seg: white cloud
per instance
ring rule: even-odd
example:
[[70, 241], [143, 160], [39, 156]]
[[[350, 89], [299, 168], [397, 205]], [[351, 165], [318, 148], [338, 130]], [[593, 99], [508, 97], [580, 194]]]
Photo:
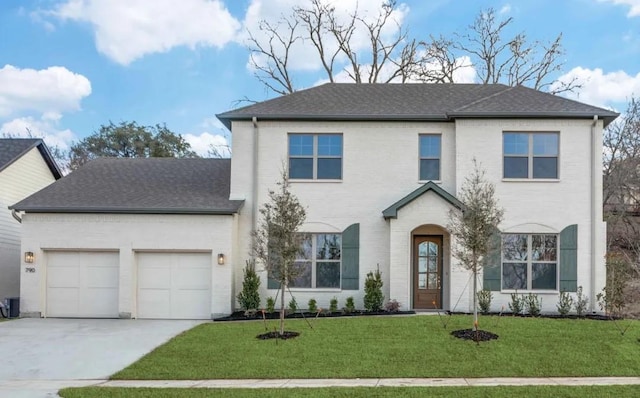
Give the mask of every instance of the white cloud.
[[[243, 23], [244, 31], [249, 30], [260, 43], [267, 44], [267, 36], [259, 30], [260, 21], [266, 20], [273, 25], [283, 17], [290, 16], [294, 7], [298, 6], [305, 7], [310, 5], [310, 0], [252, 0], [247, 10]], [[324, 0], [323, 2], [334, 6], [338, 21], [346, 23], [351, 15], [357, 8], [359, 16], [369, 23], [375, 21], [380, 14], [382, 5], [388, 1], [384, 0]], [[300, 39], [295, 43], [290, 52], [289, 66], [290, 70], [307, 71], [321, 70], [322, 66], [313, 44]], [[382, 33], [382, 37], [394, 37], [409, 11], [409, 7], [404, 3], [400, 3], [396, 8]], [[354, 33], [351, 42], [353, 50], [357, 52], [366, 49], [371, 45], [362, 23], [357, 22], [358, 27]], [[333, 52], [337, 47], [335, 40], [328, 36], [324, 38], [327, 45], [328, 54]], [[338, 62], [342, 62], [337, 69], [338, 72], [345, 64], [345, 57], [339, 57]], [[239, 37], [239, 41], [246, 44], [247, 36], [246, 34]], [[365, 58], [358, 60], [364, 64], [371, 61]], [[282, 29], [280, 33], [285, 32], [286, 26], [281, 24]], [[304, 32], [300, 29], [299, 36], [304, 37]], [[248, 61], [247, 67], [252, 70], [252, 65]]]
[[[619, 103], [626, 102], [632, 95], [640, 95], [640, 73], [632, 76], [621, 70], [613, 72], [605, 73], [600, 68], [592, 69], [577, 67], [557, 79], [561, 82], [567, 83], [575, 79], [577, 83], [582, 84], [582, 88], [573, 92], [563, 94], [566, 96], [580, 101], [598, 106], [610, 106], [614, 103]], [[554, 86], [550, 88], [553, 90]]]
[[510, 12], [512, 8], [510, 4], [506, 4], [499, 10], [499, 14], [506, 14]]
[[14, 119], [0, 125], [0, 135], [8, 135], [18, 137], [34, 137], [43, 138], [48, 146], [56, 146], [64, 150], [68, 149], [72, 141], [76, 138], [72, 131], [68, 129], [64, 129], [60, 130], [55, 122], [47, 118], [37, 119], [29, 116]]
[[166, 52], [177, 46], [187, 46], [192, 49], [199, 46], [223, 47], [236, 37], [240, 24], [229, 12], [222, 1], [217, 0], [78, 0], [68, 0], [49, 13], [61, 19], [89, 23], [94, 30], [97, 50], [116, 62], [125, 65], [148, 54]]
[[598, 0], [601, 2], [613, 3], [615, 5], [620, 5], [627, 6], [630, 8], [626, 16], [630, 18], [640, 16], [640, 0]]
[[210, 154], [212, 147], [225, 157], [230, 157], [230, 142], [226, 136], [219, 134], [212, 134], [208, 132], [204, 132], [199, 135], [191, 134], [184, 134], [183, 136], [186, 141], [190, 144], [193, 151], [202, 156], [207, 156]]
[[0, 117], [6, 117], [24, 111], [33, 111], [47, 114], [49, 118], [59, 118], [61, 113], [80, 109], [80, 103], [83, 98], [91, 94], [91, 85], [88, 79], [82, 75], [74, 73], [63, 67], [55, 66], [40, 70], [28, 69], [20, 69], [10, 65], [5, 65], [0, 71]]

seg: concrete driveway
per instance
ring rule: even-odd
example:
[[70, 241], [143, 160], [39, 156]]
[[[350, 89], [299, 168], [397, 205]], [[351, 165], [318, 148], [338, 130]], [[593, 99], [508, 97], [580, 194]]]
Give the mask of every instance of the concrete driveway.
[[[58, 386], [66, 380], [75, 382], [67, 385], [74, 385], [78, 380], [103, 379], [132, 363], [153, 349], [178, 334], [193, 327], [203, 321], [159, 320], [80, 319], [33, 319], [28, 318], [4, 322], [0, 322], [0, 396], [31, 397], [55, 396]], [[47, 381], [55, 381], [59, 384], [54, 386], [54, 395], [47, 387]], [[38, 389], [29, 393], [31, 386]]]

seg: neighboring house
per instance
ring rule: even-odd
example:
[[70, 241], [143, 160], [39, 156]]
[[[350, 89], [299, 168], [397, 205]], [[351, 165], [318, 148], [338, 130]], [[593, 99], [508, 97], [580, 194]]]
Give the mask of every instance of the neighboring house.
[[[456, 197], [476, 159], [486, 171], [486, 178], [493, 183], [505, 216], [501, 226], [501, 252], [490, 255], [480, 283], [494, 292], [493, 310], [506, 306], [512, 292], [539, 294], [544, 311], [554, 311], [560, 291], [574, 292], [581, 285], [594, 311], [595, 295], [605, 284], [605, 225], [602, 219], [602, 128], [618, 116], [610, 111], [522, 87], [463, 84], [328, 84], [217, 115], [233, 134], [233, 161], [180, 159], [102, 160], [93, 162], [40, 193], [13, 206], [24, 213], [23, 251], [35, 251], [39, 271], [22, 279], [22, 312], [42, 316], [117, 316], [179, 318], [231, 312], [237, 305], [235, 297], [242, 285], [242, 268], [250, 257], [251, 235], [269, 191], [278, 182], [283, 166], [288, 173], [292, 190], [307, 209], [307, 219], [302, 229], [305, 254], [298, 260], [307, 269], [291, 289], [301, 307], [312, 297], [324, 308], [334, 296], [342, 305], [350, 295], [361, 308], [366, 274], [379, 268], [383, 275], [385, 298], [398, 300], [404, 309], [471, 311], [470, 274], [450, 254], [453, 243], [447, 228], [450, 213], [464, 207]], [[277, 285], [262, 272], [261, 299], [277, 295]], [[108, 274], [111, 283], [100, 290], [95, 282]], [[195, 164], [211, 164], [210, 168], [192, 170]], [[224, 255], [224, 265], [216, 262], [219, 253]]]
[[9, 297], [18, 297], [20, 292], [20, 271], [21, 253], [20, 248], [21, 232], [20, 223], [12, 216], [8, 206], [40, 190], [61, 177], [61, 172], [44, 143], [41, 139], [0, 138], [0, 300]]

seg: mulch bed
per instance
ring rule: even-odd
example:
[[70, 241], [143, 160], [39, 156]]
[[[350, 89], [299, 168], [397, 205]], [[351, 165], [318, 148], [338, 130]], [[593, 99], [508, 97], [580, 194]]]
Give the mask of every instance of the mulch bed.
[[291, 331], [286, 331], [285, 330], [283, 334], [281, 334], [277, 331], [274, 331], [262, 334], [261, 334], [255, 337], [261, 340], [276, 339], [282, 339], [284, 340], [294, 338], [300, 335], [300, 333]]
[[464, 329], [460, 330], [451, 331], [451, 335], [458, 338], [475, 341], [489, 341], [493, 339], [498, 339], [499, 336], [493, 333], [486, 331], [482, 330], [478, 330], [477, 332], [472, 329]]
[[[318, 317], [319, 318], [343, 317], [366, 316], [371, 316], [375, 315], [379, 316], [402, 315], [415, 314], [415, 311], [399, 311], [393, 312], [381, 311], [377, 312], [357, 311], [347, 313], [345, 312], [324, 312], [324, 311], [318, 315], [317, 313], [301, 312], [292, 313], [286, 315], [286, 319], [300, 319], [305, 318], [310, 319]], [[212, 319], [215, 321], [237, 321], [258, 320], [262, 320], [263, 316], [261, 312], [258, 312], [254, 314], [247, 314], [243, 311], [237, 311], [228, 316]], [[265, 313], [264, 318], [269, 320], [274, 319], [279, 319], [280, 315], [278, 311], [271, 313]]]

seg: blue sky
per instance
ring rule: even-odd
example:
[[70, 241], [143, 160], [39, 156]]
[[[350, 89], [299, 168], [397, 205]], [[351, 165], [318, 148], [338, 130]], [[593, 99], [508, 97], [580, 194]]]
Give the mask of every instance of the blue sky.
[[[197, 151], [204, 153], [210, 143], [221, 144], [230, 136], [215, 118], [215, 114], [237, 107], [240, 99], [264, 100], [273, 97], [255, 77], [248, 65], [249, 53], [244, 44], [247, 29], [255, 32], [260, 19], [276, 21], [280, 15], [290, 13], [292, 5], [305, 2], [291, 0], [1, 0], [0, 5], [0, 132], [24, 136], [27, 130], [62, 148], [90, 134], [109, 121], [136, 121], [141, 124], [165, 123], [171, 130], [185, 135]], [[398, 0], [397, 20], [414, 38], [427, 39], [430, 34], [452, 37], [454, 32], [463, 32], [482, 8], [492, 7], [503, 17], [514, 17], [510, 33], [524, 31], [530, 39], [546, 42], [563, 33], [565, 69], [555, 78], [578, 78], [583, 85], [582, 89], [567, 95], [582, 101], [623, 111], [628, 97], [640, 94], [640, 0], [521, 0], [501, 1], [447, 0]], [[318, 63], [302, 51], [293, 59], [298, 88], [310, 87], [324, 80]], [[379, 9], [381, 0], [359, 0], [359, 9], [372, 13]], [[333, 0], [335, 8], [345, 13], [354, 6], [355, 0]], [[460, 81], [473, 81], [475, 74], [471, 69]]]

